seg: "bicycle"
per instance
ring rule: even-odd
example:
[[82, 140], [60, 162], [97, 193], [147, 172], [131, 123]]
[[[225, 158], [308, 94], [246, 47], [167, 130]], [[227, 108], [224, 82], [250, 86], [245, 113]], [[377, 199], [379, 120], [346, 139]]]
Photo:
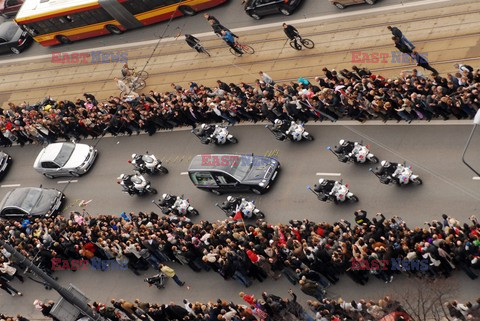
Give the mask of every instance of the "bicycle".
[[291, 40], [290, 41], [290, 45], [293, 49], [300, 50], [302, 49], [302, 46], [308, 49], [313, 49], [315, 44], [314, 43], [311, 39], [303, 38], [300, 36], [296, 36], [295, 39]]
[[242, 44], [238, 42], [235, 42], [234, 45], [238, 50], [242, 52], [242, 54], [240, 54], [237, 52], [232, 48], [230, 48], [230, 52], [234, 55], [240, 57], [243, 53], [252, 54], [256, 51], [250, 46], [246, 44]]
[[[130, 91], [134, 91], [135, 92], [138, 90], [140, 90], [146, 87], [146, 83], [145, 80], [141, 79], [134, 78], [131, 82], [130, 80], [128, 85], [130, 89]], [[123, 89], [120, 93], [121, 96], [126, 93], [127, 94], [129, 93], [124, 90]]]
[[197, 52], [201, 52], [209, 56], [210, 57], [211, 57], [210, 53], [200, 44], [198, 43], [194, 46], [194, 49], [198, 50], [197, 51]]

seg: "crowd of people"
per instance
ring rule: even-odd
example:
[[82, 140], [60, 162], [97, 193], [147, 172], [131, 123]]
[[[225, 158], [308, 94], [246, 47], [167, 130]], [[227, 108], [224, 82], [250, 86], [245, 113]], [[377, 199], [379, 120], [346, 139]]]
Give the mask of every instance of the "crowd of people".
[[[137, 274], [150, 268], [159, 269], [173, 279], [180, 285], [184, 284], [167, 264], [174, 262], [188, 266], [196, 272], [213, 270], [226, 280], [233, 279], [248, 288], [254, 280], [261, 282], [268, 278], [277, 279], [284, 275], [293, 285], [299, 284], [301, 291], [319, 301], [325, 297], [325, 289], [338, 281], [344, 273], [362, 286], [373, 276], [387, 283], [392, 282], [395, 275], [402, 273], [413, 276], [431, 279], [450, 276], [454, 270], [462, 270], [473, 280], [477, 278], [480, 265], [480, 223], [472, 215], [470, 224], [460, 222], [444, 214], [441, 221], [435, 221], [410, 230], [399, 216], [387, 219], [380, 213], [370, 220], [365, 211], [356, 211], [354, 225], [343, 219], [332, 224], [292, 220], [287, 224], [271, 225], [261, 219], [254, 224], [226, 220], [214, 222], [202, 221], [194, 223], [188, 218], [171, 215], [159, 216], [152, 212], [117, 216], [107, 215], [89, 217], [73, 211], [69, 217], [42, 218], [0, 222], [0, 236], [49, 273], [53, 273], [54, 267], [75, 260], [89, 261], [93, 266], [95, 260], [113, 260]], [[1, 249], [0, 262], [1, 279], [8, 281], [17, 278], [23, 283], [18, 267], [6, 249]], [[413, 269], [408, 262], [420, 262], [424, 264]], [[19, 291], [1, 286], [13, 296]], [[67, 269], [79, 269], [78, 264], [67, 264]], [[371, 263], [372, 261], [385, 262], [383, 268]], [[110, 268], [102, 265], [101, 270]]]
[[415, 69], [410, 72], [402, 72], [398, 78], [386, 79], [380, 75], [373, 74], [367, 69], [353, 66], [351, 71], [345, 69], [338, 71], [323, 68], [323, 76], [316, 77], [313, 82], [301, 77], [295, 82], [278, 84], [268, 74], [261, 72], [254, 84], [228, 84], [218, 79], [215, 86], [210, 87], [191, 82], [185, 87], [173, 83], [171, 91], [163, 93], [152, 91], [138, 95], [133, 93], [118, 97], [111, 96], [105, 101], [99, 101], [91, 94], [86, 93], [75, 101], [55, 101], [49, 98], [35, 105], [24, 103], [17, 105], [9, 102], [9, 108], [0, 110], [0, 145], [7, 146], [17, 143], [22, 146], [26, 143], [51, 143], [58, 139], [78, 139], [90, 137], [96, 138], [108, 132], [113, 135], [146, 132], [151, 135], [160, 130], [166, 130], [181, 126], [195, 126], [200, 123], [225, 122], [232, 124], [243, 121], [255, 122], [264, 120], [273, 122], [277, 119], [307, 122], [311, 120], [318, 121], [344, 119], [354, 119], [362, 122], [369, 119], [405, 121], [427, 120], [440, 117], [446, 120], [452, 117], [459, 119], [473, 118], [480, 105], [480, 69], [475, 70], [467, 65], [455, 65], [456, 71], [444, 77], [436, 76], [430, 79]]

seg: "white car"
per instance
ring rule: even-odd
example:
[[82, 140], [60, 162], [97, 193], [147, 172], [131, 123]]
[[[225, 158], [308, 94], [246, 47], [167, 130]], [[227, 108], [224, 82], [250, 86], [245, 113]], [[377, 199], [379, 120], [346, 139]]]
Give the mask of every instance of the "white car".
[[74, 176], [76, 177], [85, 174], [93, 164], [97, 156], [98, 152], [95, 148], [85, 144], [79, 144], [66, 142], [64, 143], [56, 143], [50, 144], [41, 151], [37, 157], [34, 164], [34, 169], [45, 176], [49, 178], [64, 176]]

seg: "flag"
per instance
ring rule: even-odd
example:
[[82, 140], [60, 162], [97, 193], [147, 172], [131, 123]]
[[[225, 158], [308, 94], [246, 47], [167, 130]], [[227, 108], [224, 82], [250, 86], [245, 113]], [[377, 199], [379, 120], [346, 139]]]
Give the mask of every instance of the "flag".
[[125, 214], [127, 213], [123, 212], [122, 211], [121, 216], [125, 221], [129, 222], [130, 220], [130, 218]]
[[234, 214], [233, 220], [238, 221], [236, 220], [241, 220], [243, 218], [242, 213], [242, 212], [238, 210], [235, 215]]

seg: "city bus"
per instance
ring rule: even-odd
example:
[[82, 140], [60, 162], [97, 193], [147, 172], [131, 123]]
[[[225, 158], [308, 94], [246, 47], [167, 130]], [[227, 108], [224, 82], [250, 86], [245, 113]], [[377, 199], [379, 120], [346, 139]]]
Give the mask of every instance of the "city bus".
[[62, 43], [66, 44], [79, 40], [107, 34], [120, 34], [127, 30], [141, 27], [180, 16], [193, 16], [199, 11], [214, 7], [223, 3], [228, 0], [25, 0], [15, 19], [19, 26], [30, 33], [35, 40], [44, 46], [50, 46]]

